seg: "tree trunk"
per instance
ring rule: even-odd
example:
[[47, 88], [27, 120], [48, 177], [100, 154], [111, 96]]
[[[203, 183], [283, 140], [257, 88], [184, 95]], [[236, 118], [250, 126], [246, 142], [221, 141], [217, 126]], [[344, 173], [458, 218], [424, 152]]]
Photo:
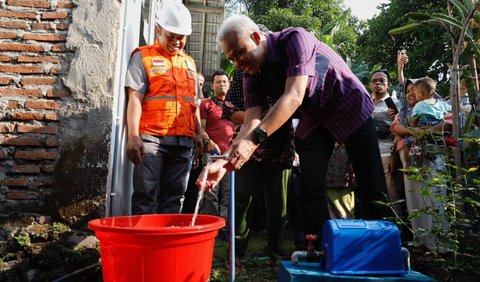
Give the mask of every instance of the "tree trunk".
[[[460, 133], [459, 108], [459, 67], [458, 63], [460, 54], [455, 54], [451, 68], [451, 73], [450, 82], [451, 80], [450, 89], [450, 100], [452, 108], [452, 137], [459, 141]], [[460, 142], [458, 142], [458, 145], [454, 147], [454, 154], [456, 170], [455, 174], [458, 179], [461, 175], [461, 157]]]

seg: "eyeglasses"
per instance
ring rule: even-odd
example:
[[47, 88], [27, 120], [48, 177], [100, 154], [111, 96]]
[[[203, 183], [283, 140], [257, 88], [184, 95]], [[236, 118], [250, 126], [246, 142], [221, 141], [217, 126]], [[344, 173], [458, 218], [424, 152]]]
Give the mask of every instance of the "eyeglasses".
[[379, 79], [373, 79], [370, 81], [374, 84], [379, 83], [381, 84], [389, 82], [388, 81], [387, 79], [383, 78]]

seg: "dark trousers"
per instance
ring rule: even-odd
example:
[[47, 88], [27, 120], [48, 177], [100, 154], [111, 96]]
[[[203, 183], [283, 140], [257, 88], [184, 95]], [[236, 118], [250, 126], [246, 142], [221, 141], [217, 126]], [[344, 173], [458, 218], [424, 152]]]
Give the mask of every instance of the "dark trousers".
[[235, 191], [236, 249], [236, 253], [239, 258], [243, 258], [246, 252], [248, 246], [250, 235], [250, 230], [255, 214], [253, 208], [255, 199], [263, 198], [266, 210], [267, 244], [268, 244], [268, 250], [272, 259], [280, 259], [284, 254], [283, 242], [286, 222], [286, 210], [287, 190], [291, 175], [291, 169], [286, 169], [281, 165], [269, 162], [248, 161], [240, 170], [236, 172]]
[[177, 146], [163, 145], [148, 141], [144, 141], [144, 156], [141, 164], [135, 166], [133, 183], [134, 189], [132, 197], [132, 215], [163, 213], [180, 213], [181, 211], [188, 180], [191, 156], [191, 149], [181, 146]]
[[[345, 140], [345, 146], [357, 179], [358, 187], [355, 192], [360, 204], [356, 206], [356, 218], [371, 219], [380, 219], [391, 215], [390, 210], [386, 207], [374, 204], [374, 201], [387, 201], [387, 189], [379, 149], [376, 130], [372, 119], [370, 117], [364, 124]], [[309, 136], [301, 141], [298, 137], [295, 141], [296, 149], [300, 157], [301, 183], [303, 206], [303, 221], [305, 234], [316, 234], [320, 239], [324, 222], [329, 219], [329, 215], [325, 188], [326, 174], [328, 167], [328, 162], [333, 150], [335, 139], [321, 126]], [[320, 246], [321, 240], [317, 240], [317, 246]]]

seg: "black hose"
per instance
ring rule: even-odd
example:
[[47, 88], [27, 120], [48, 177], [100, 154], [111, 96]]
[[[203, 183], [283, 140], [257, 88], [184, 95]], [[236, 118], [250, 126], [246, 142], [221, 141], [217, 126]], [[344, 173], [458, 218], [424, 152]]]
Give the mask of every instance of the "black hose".
[[52, 281], [53, 282], [58, 282], [67, 281], [64, 279], [67, 279], [84, 272], [88, 271], [101, 265], [101, 261], [99, 259], [99, 261], [93, 264], [77, 270], [61, 277], [57, 279]]

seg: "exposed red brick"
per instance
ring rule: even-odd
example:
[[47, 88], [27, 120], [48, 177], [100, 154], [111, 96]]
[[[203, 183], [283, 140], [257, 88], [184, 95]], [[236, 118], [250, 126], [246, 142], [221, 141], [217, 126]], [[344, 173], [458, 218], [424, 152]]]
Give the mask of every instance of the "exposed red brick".
[[39, 160], [46, 160], [44, 159], [54, 160], [56, 159], [58, 155], [56, 151], [18, 151], [18, 149], [15, 153], [14, 157], [18, 159]]
[[30, 200], [37, 199], [37, 196], [33, 194], [26, 191], [11, 191], [6, 193], [6, 198], [12, 200]]
[[0, 136], [0, 144], [4, 145], [23, 146], [38, 146], [42, 145], [42, 141], [40, 137], [30, 137], [32, 138], [24, 137], [6, 137]]
[[66, 52], [67, 50], [65, 46], [63, 45], [54, 45], [53, 47], [52, 45], [51, 52]]
[[10, 171], [13, 173], [32, 173], [36, 174], [40, 173], [40, 167], [39, 165], [31, 164], [27, 164], [23, 165], [15, 164], [17, 165], [13, 165]]
[[42, 172], [49, 173], [53, 173], [55, 169], [54, 165], [42, 165], [41, 168]]
[[45, 144], [50, 147], [54, 147], [58, 146], [58, 141], [56, 137], [50, 136], [51, 137], [47, 137], [45, 141]]
[[11, 114], [11, 119], [14, 120], [25, 120], [23, 121], [32, 120], [45, 120], [45, 115], [44, 113], [36, 112], [14, 112], [12, 113]]
[[34, 30], [52, 30], [56, 27], [55, 26], [52, 22], [35, 22], [31, 24], [31, 29]]
[[60, 58], [55, 56], [19, 56], [17, 59], [18, 62], [23, 63], [41, 63], [45, 62], [58, 63], [60, 62]]
[[58, 117], [56, 113], [54, 112], [47, 112], [46, 114], [45, 112], [45, 116], [44, 119], [48, 121], [58, 121]]
[[8, 21], [0, 21], [0, 28], [15, 29], [27, 29], [28, 27], [28, 22], [24, 21], [12, 20]]
[[43, 74], [44, 72], [43, 68], [39, 66], [35, 66], [15, 65], [0, 65], [0, 72], [10, 73], [25, 74]]
[[26, 101], [24, 107], [30, 109], [56, 109], [60, 108], [61, 102], [52, 101], [46, 100], [34, 100], [36, 101], [29, 100], [31, 101]]
[[69, 24], [63, 23], [58, 23], [60, 24], [56, 24], [56, 29], [59, 30], [68, 30], [69, 26]]
[[8, 152], [4, 149], [0, 149], [0, 159], [6, 159], [10, 156], [8, 156]]
[[18, 125], [17, 127], [17, 131], [20, 133], [38, 133], [53, 134], [57, 134], [58, 132], [58, 128], [55, 126], [38, 126], [22, 125]]
[[21, 84], [26, 85], [50, 85], [54, 84], [57, 80], [57, 78], [55, 77], [25, 77], [21, 79]]
[[13, 39], [17, 37], [17, 33], [15, 32], [0, 32], [0, 39]]
[[9, 179], [5, 179], [3, 182], [5, 186], [16, 186], [14, 187], [23, 186], [27, 186], [28, 182], [29, 181], [25, 178], [7, 178]]
[[36, 178], [34, 182], [33, 181], [35, 187], [50, 186], [53, 184], [53, 181], [51, 177], [39, 177], [37, 178]]
[[58, 1], [57, 6], [57, 8], [73, 8], [74, 6], [75, 5], [71, 2], [73, 1]]
[[62, 97], [66, 97], [71, 96], [71, 92], [67, 89], [65, 88], [61, 88], [63, 89], [52, 89], [47, 91], [46, 96], [50, 98]]
[[5, 55], [0, 55], [0, 62], [11, 62], [11, 58], [9, 56]]
[[0, 51], [6, 51], [25, 52], [42, 52], [44, 51], [43, 47], [36, 45], [29, 44], [15, 43], [3, 43], [1, 44], [0, 45]]
[[42, 95], [41, 90], [37, 89], [27, 89], [7, 88], [0, 88], [0, 96], [4, 95], [7, 96], [16, 96], [35, 97], [41, 97]]
[[61, 69], [57, 67], [52, 67], [51, 66], [50, 71], [49, 73], [55, 75], [61, 74]]
[[14, 132], [15, 126], [13, 124], [9, 123], [0, 123], [0, 132], [3, 133], [9, 133]]
[[57, 34], [33, 34], [27, 33], [29, 34], [24, 34], [23, 39], [26, 40], [32, 40], [46, 42], [64, 42], [66, 41], [66, 37], [65, 35]]
[[18, 19], [23, 18], [31, 19], [35, 19], [37, 14], [34, 12], [17, 11], [7, 10], [0, 10], [0, 17], [6, 17]]
[[18, 101], [10, 100], [8, 102], [8, 108], [11, 109], [15, 109], [19, 108], [19, 105]]
[[41, 16], [42, 20], [49, 20], [64, 19], [68, 17], [68, 13], [66, 12], [43, 12]]
[[51, 7], [50, 2], [50, 0], [7, 0], [7, 5], [12, 6], [35, 7], [33, 8], [49, 8]]
[[11, 77], [0, 77], [0, 85], [6, 85], [10, 84], [13, 80], [13, 78]]

